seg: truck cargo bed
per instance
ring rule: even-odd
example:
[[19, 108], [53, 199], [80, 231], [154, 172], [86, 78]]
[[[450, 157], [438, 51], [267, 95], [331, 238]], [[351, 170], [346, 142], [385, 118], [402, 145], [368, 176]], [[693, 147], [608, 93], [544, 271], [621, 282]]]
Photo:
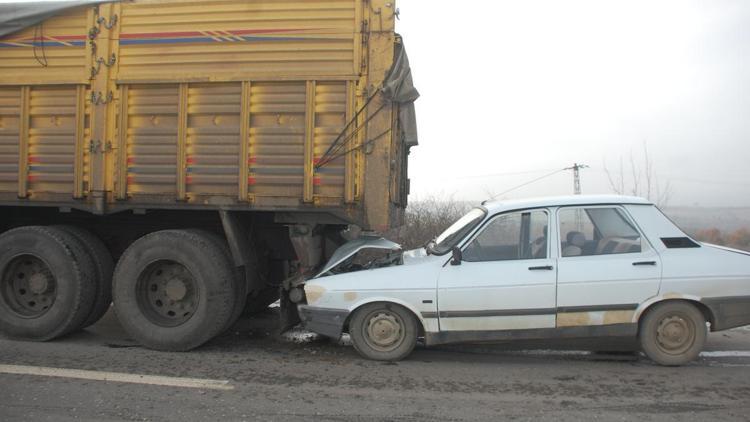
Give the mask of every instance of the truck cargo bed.
[[408, 148], [416, 141], [405, 136], [411, 101], [384, 94], [382, 88], [388, 77], [403, 77], [409, 73], [393, 67], [403, 49], [394, 30], [395, 4], [381, 0], [231, 1], [156, 0], [152, 1], [108, 2], [74, 7], [44, 21], [0, 38], [0, 205], [68, 207], [103, 214], [135, 209], [217, 209], [323, 213], [332, 219], [381, 231], [398, 224], [406, 201]]

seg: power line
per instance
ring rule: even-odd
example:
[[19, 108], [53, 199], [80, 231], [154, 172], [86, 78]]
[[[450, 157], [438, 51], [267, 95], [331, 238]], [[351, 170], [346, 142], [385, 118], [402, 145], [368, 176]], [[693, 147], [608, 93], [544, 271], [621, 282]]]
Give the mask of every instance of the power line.
[[482, 174], [476, 175], [469, 175], [457, 177], [453, 177], [452, 179], [460, 179], [481, 178], [500, 177], [521, 175], [538, 173], [547, 172], [551, 171], [551, 169], [544, 169], [540, 170], [534, 170], [513, 172], [499, 173]]
[[493, 200], [499, 196], [500, 196], [515, 190], [533, 183], [561, 172], [568, 169], [560, 169], [553, 172], [544, 175], [516, 186], [512, 188], [507, 190], [491, 196], [488, 200]]

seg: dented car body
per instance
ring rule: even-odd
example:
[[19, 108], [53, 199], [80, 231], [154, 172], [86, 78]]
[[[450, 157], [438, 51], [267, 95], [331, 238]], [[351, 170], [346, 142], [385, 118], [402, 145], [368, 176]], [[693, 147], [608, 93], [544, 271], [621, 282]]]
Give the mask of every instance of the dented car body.
[[[474, 209], [423, 248], [401, 252], [393, 242], [376, 238], [360, 239], [342, 247], [324, 269], [304, 283], [304, 296], [297, 307], [303, 322], [308, 329], [335, 338], [348, 330], [358, 350], [370, 358], [400, 359], [410, 351], [411, 322], [427, 346], [445, 343], [491, 341], [525, 338], [618, 336], [638, 336], [647, 354], [662, 364], [680, 364], [697, 356], [705, 340], [706, 321], [712, 332], [750, 324], [750, 253], [696, 242], [686, 235], [653, 204], [641, 198], [616, 196], [574, 196], [488, 203]], [[360, 264], [352, 264], [355, 254], [369, 248], [381, 250], [385, 256]]]

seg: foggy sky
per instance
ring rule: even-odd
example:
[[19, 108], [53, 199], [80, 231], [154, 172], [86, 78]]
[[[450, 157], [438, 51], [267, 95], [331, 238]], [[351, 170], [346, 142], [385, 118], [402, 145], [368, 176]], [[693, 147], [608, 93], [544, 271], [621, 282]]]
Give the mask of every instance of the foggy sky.
[[[669, 205], [750, 206], [750, 2], [725, 0], [705, 1], [443, 1], [401, 0], [397, 4], [402, 14], [396, 28], [403, 35], [410, 58], [415, 83], [422, 96], [417, 102], [420, 145], [411, 151], [412, 200], [429, 195], [480, 200], [577, 162], [592, 166], [581, 173], [583, 193], [612, 193], [604, 168], [619, 176], [620, 160], [624, 160], [627, 188], [632, 154], [641, 167], [644, 145], [648, 148], [654, 171], [662, 187], [668, 182], [673, 190]], [[573, 193], [572, 173], [566, 171], [502, 196], [510, 198]]]
[[[642, 168], [643, 145], [647, 147], [660, 185], [670, 184], [672, 195], [668, 205], [750, 206], [750, 2], [741, 0], [626, 0], [539, 0], [491, 1], [397, 0], [402, 16], [396, 27], [405, 39], [415, 81], [422, 96], [416, 103], [421, 145], [413, 149], [410, 159], [411, 200], [433, 195], [478, 201], [577, 162], [591, 166], [581, 172], [583, 193], [612, 193], [604, 167], [617, 177], [622, 159], [627, 187], [632, 186], [629, 163], [631, 154]], [[572, 173], [565, 171], [499, 197], [508, 198], [573, 193]]]

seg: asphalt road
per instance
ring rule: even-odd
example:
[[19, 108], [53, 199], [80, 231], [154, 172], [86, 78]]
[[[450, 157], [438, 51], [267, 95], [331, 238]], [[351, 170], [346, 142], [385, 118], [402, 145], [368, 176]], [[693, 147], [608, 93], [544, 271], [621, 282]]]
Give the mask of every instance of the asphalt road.
[[111, 314], [88, 330], [47, 344], [0, 340], [0, 421], [131, 420], [300, 420], [373, 421], [555, 420], [586, 421], [591, 420], [686, 421], [727, 420], [748, 421], [750, 413], [750, 327], [710, 335], [706, 351], [698, 361], [681, 368], [658, 367], [640, 355], [577, 352], [584, 348], [627, 348], [630, 344], [573, 343], [466, 346], [416, 350], [407, 361], [387, 364], [360, 359], [352, 347], [318, 339], [298, 344], [275, 334], [275, 312], [271, 310], [257, 319], [242, 319], [232, 330], [192, 353], [169, 353], [150, 351], [134, 345]]

